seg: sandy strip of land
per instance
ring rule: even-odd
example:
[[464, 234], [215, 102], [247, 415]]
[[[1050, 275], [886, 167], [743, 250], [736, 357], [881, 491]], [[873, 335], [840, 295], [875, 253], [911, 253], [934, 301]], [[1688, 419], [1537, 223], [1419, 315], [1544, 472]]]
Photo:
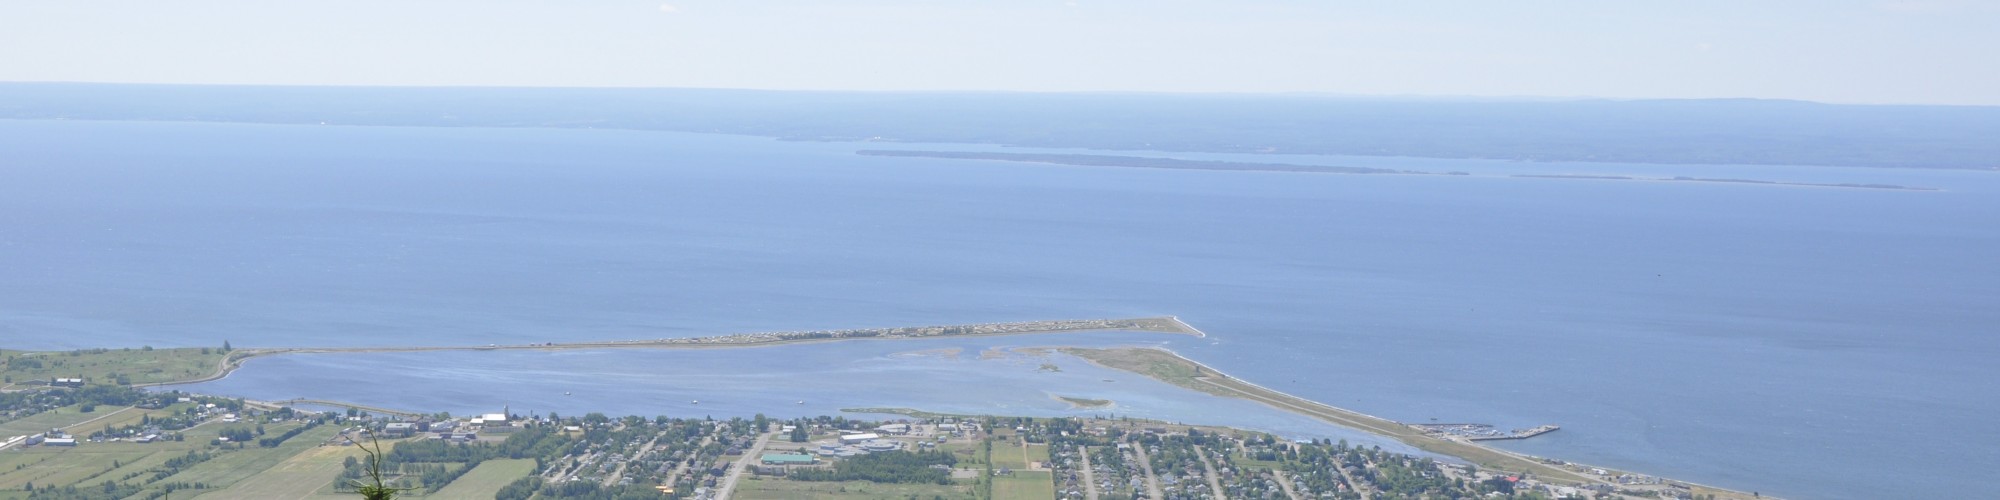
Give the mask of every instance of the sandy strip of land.
[[[1250, 400], [1275, 408], [1308, 416], [1339, 425], [1392, 438], [1426, 451], [1459, 458], [1490, 469], [1533, 473], [1545, 480], [1572, 483], [1606, 483], [1602, 479], [1544, 463], [1535, 457], [1489, 447], [1465, 440], [1432, 436], [1410, 426], [1391, 420], [1337, 407], [1295, 396], [1232, 377], [1216, 369], [1184, 357], [1168, 349], [1155, 347], [1136, 347], [1103, 349], [1065, 347], [1058, 350], [1104, 367], [1132, 372], [1171, 384], [1221, 396]], [[1716, 495], [1720, 498], [1752, 498], [1753, 494], [1676, 480], [1696, 487], [1698, 493]]]
[[180, 385], [213, 381], [225, 378], [251, 358], [270, 355], [461, 351], [533, 350], [547, 351], [644, 348], [649, 349], [694, 349], [745, 348], [862, 340], [902, 340], [951, 337], [982, 337], [1054, 333], [1125, 332], [1148, 332], [1202, 337], [1206, 334], [1174, 316], [1142, 318], [1112, 319], [1056, 320], [906, 327], [748, 333], [698, 337], [501, 345], [497, 344], [460, 346], [426, 346], [247, 348], [237, 349], [224, 356], [209, 375], [193, 379], [133, 385], [137, 387]]

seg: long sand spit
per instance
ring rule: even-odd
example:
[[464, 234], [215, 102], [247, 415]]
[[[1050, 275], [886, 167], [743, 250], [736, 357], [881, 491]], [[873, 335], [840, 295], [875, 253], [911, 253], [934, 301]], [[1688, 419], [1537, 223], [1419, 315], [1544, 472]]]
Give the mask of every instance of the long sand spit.
[[661, 338], [657, 339], [444, 346], [311, 347], [240, 348], [227, 353], [212, 372], [202, 377], [158, 383], [134, 384], [138, 387], [190, 384], [219, 380], [228, 376], [251, 358], [270, 355], [450, 351], [539, 350], [547, 351], [647, 348], [660, 349], [744, 348], [855, 340], [899, 340], [948, 337], [973, 337], [1104, 331], [1138, 331], [1206, 337], [1205, 333], [1173, 316], [1147, 318], [1054, 320], [904, 327], [764, 332], [692, 337]]

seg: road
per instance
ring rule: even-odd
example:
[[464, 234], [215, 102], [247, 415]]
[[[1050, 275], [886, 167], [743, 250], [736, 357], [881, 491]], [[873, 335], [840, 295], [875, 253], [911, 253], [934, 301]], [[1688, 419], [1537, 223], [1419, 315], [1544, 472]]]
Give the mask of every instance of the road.
[[1099, 495], [1091, 463], [1089, 457], [1089, 450], [1087, 446], [1079, 446], [1083, 475], [1083, 480], [1086, 487], [1085, 491], [1087, 500], [1098, 500]]
[[1301, 500], [1300, 496], [1296, 491], [1292, 481], [1287, 477], [1282, 469], [1273, 469], [1272, 472], [1284, 493], [1292, 500]]
[[770, 432], [762, 435], [757, 439], [751, 448], [747, 449], [741, 457], [733, 465], [719, 484], [712, 498], [723, 500], [730, 498], [742, 474], [759, 456], [770, 440], [778, 432]]
[[1219, 479], [1215, 466], [1203, 448], [1197, 444], [1194, 448], [1204, 468], [1204, 476], [1211, 487], [1213, 492], [1214, 498], [1218, 500], [1226, 500], [1227, 498], [1225, 491]]
[[1159, 485], [1156, 475], [1153, 468], [1150, 463], [1150, 459], [1143, 444], [1137, 443], [1133, 443], [1128, 440], [1127, 442], [1135, 453], [1140, 463], [1145, 474], [1145, 483], [1147, 487], [1149, 498], [1156, 499], [1161, 499], [1165, 498], [1163, 490]]

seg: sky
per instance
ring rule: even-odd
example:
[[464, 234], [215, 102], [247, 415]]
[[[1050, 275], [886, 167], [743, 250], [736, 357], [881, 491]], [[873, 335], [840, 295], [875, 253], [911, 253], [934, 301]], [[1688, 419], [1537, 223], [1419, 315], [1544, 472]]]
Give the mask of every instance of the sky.
[[0, 81], [327, 85], [669, 87], [842, 90], [937, 90], [1309, 93], [1388, 96], [1679, 98], [1773, 98], [1855, 103], [2000, 105], [2000, 0], [1482, 0], [1476, 1], [1038, 0], [348, 0], [338, 1], [178, 0], [0, 0]]

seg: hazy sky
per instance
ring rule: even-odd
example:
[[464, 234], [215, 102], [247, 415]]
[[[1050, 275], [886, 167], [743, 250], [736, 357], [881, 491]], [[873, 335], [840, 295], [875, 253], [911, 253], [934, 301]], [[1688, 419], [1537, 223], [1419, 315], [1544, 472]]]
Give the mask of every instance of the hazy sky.
[[1400, 95], [1792, 98], [1838, 102], [2000, 104], [2000, 0], [1587, 0], [1375, 1], [1039, 0], [667, 0], [320, 0], [5, 0], [0, 2], [0, 81], [57, 81], [377, 85], [634, 86], [786, 89], [1281, 92]]

